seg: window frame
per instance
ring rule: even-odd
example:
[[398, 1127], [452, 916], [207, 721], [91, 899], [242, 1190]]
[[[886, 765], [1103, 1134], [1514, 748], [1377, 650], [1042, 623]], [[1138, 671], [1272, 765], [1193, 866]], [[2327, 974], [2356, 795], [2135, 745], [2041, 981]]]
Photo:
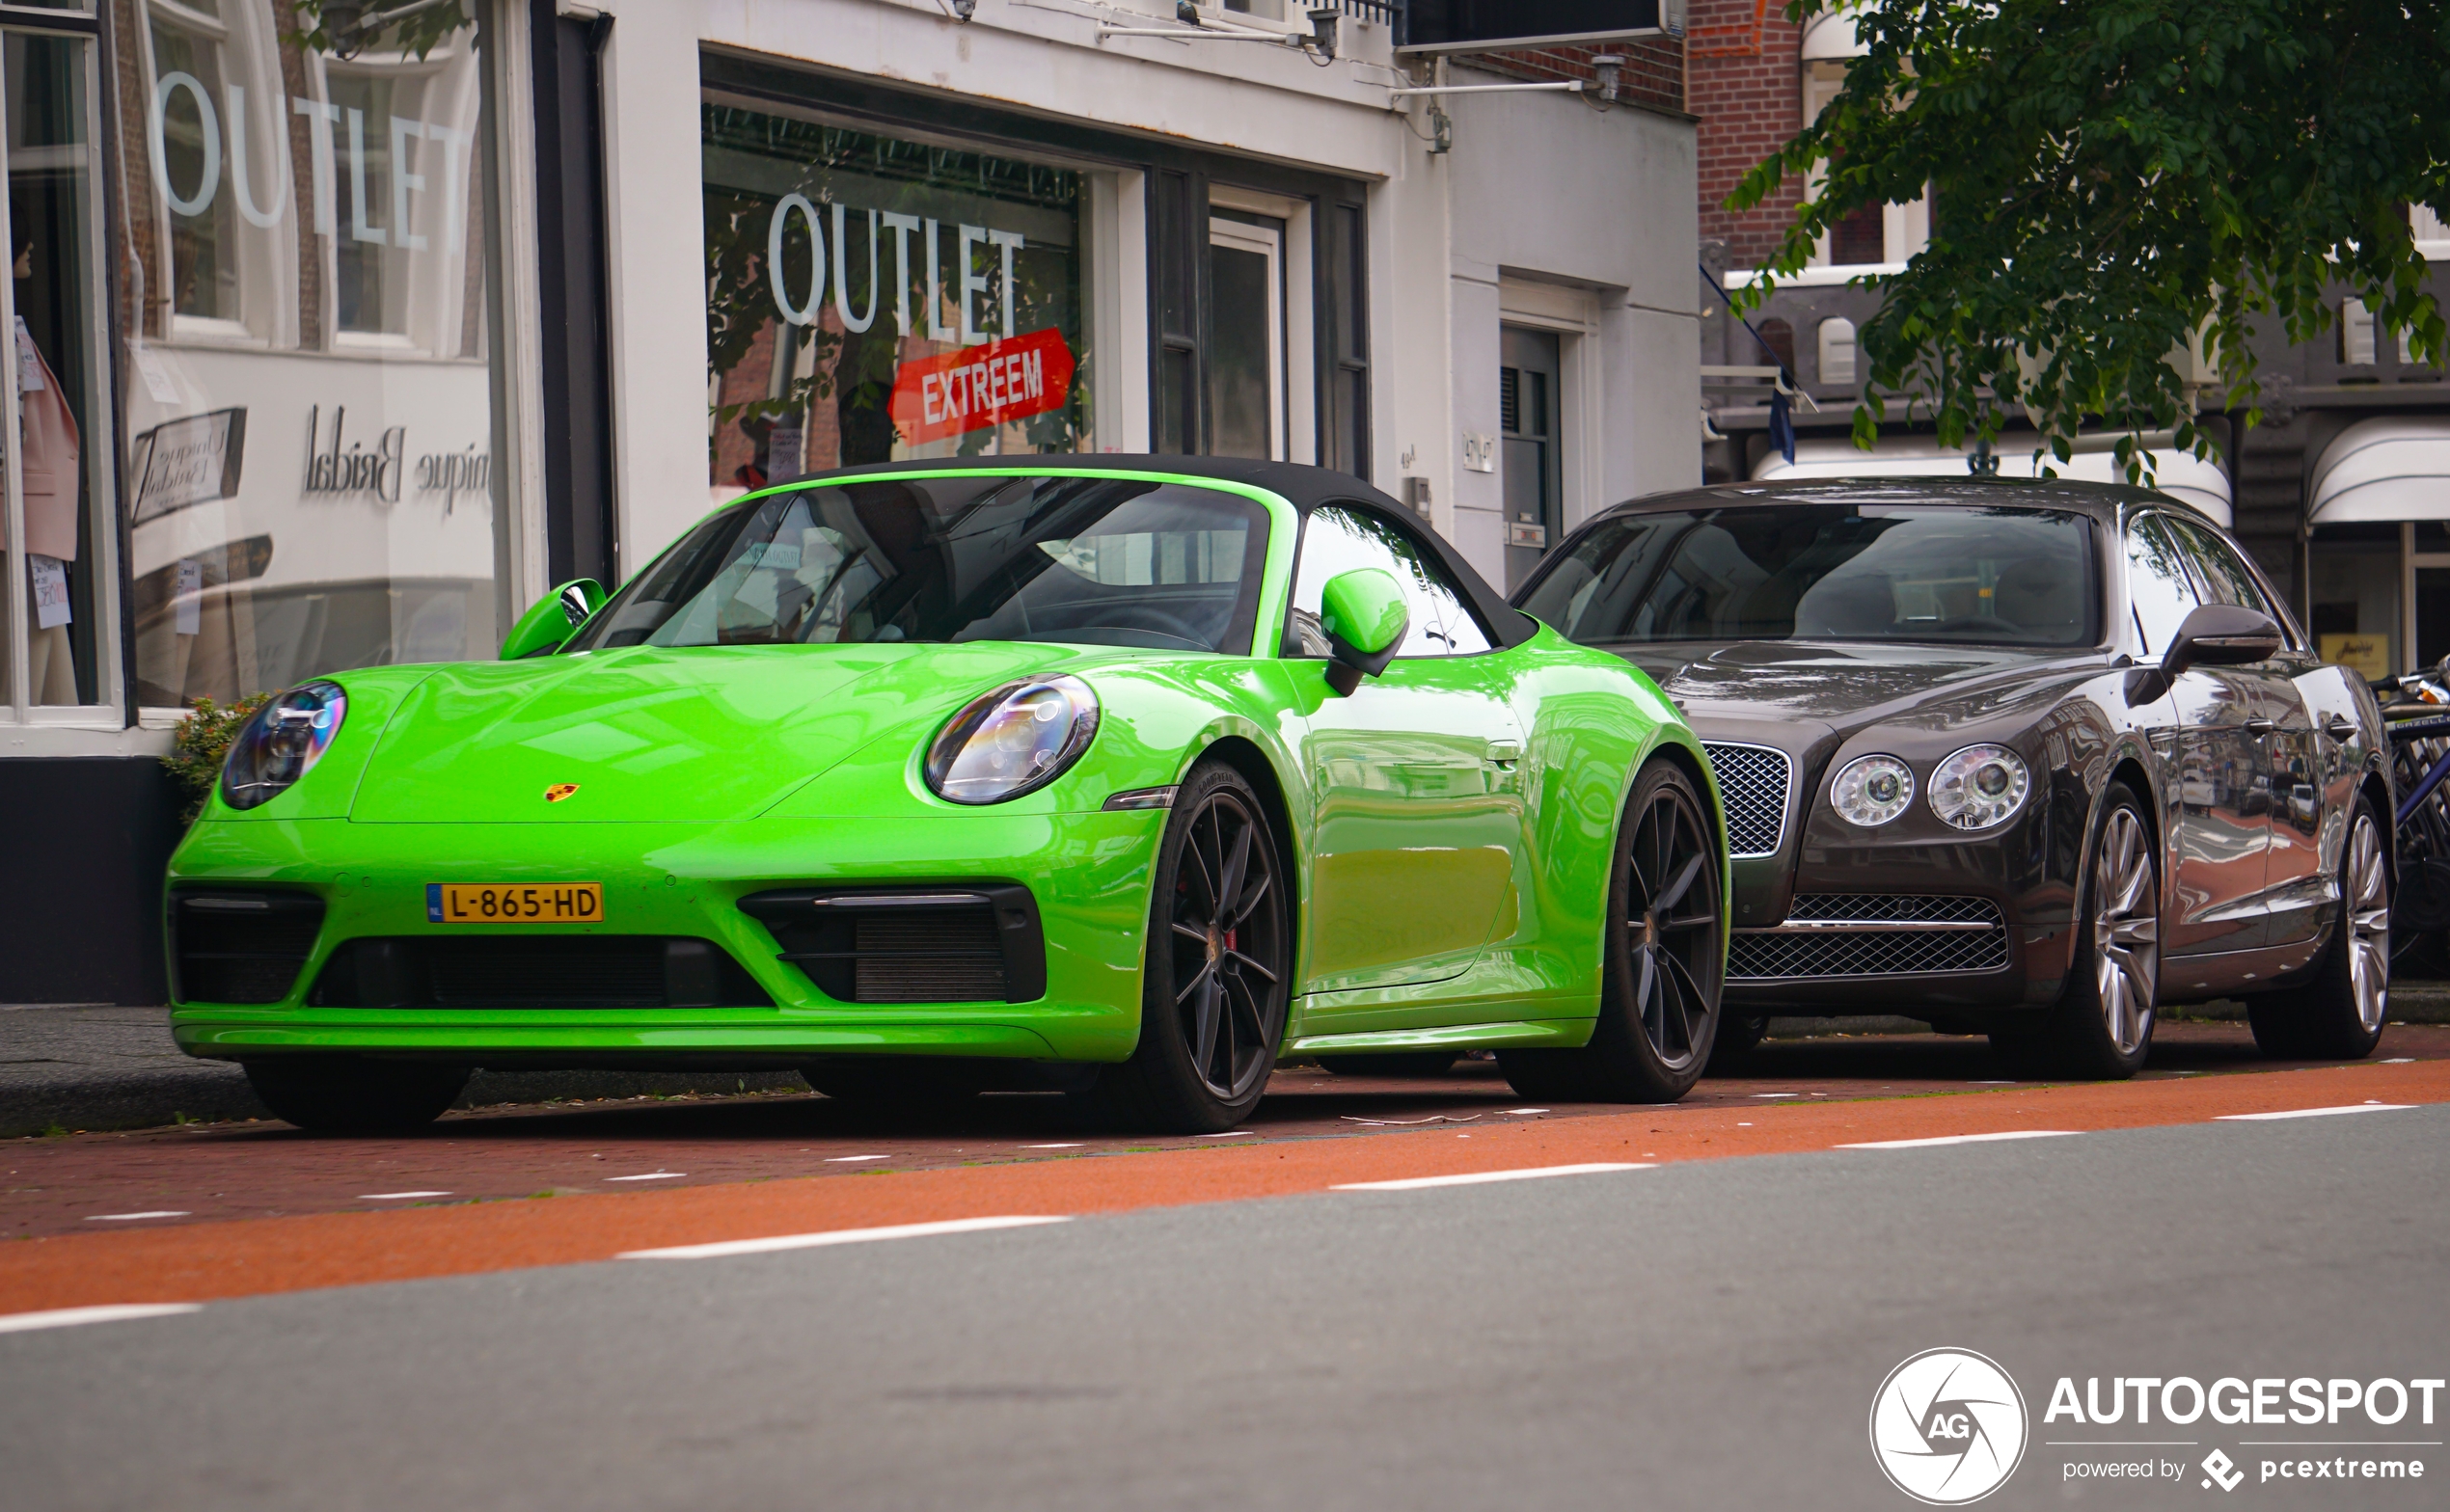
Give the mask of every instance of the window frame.
[[1463, 660], [1510, 650], [1510, 644], [1491, 631], [1471, 595], [1453, 576], [1443, 554], [1423, 539], [1421, 533], [1398, 515], [1362, 500], [1343, 497], [1324, 500], [1302, 510], [1286, 590], [1284, 612], [1277, 647], [1277, 659], [1309, 662], [1325, 660], [1301, 653], [1293, 617], [1312, 518], [1321, 510], [1338, 510], [1370, 518], [1411, 541], [1424, 567], [1433, 574], [1481, 633], [1484, 644], [1479, 651], [1452, 651], [1427, 656], [1396, 656], [1395, 662], [1425, 662]]

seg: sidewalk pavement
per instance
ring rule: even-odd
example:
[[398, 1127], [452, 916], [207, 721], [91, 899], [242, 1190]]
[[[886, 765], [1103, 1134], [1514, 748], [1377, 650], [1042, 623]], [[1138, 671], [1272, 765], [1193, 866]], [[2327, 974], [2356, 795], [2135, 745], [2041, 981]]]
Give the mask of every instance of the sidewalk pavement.
[[[56, 1128], [73, 1131], [153, 1127], [183, 1120], [225, 1120], [270, 1118], [235, 1063], [193, 1059], [177, 1049], [170, 1034], [167, 1009], [82, 1005], [0, 1006], [0, 1138], [41, 1134]], [[473, 1078], [460, 1106], [665, 1094], [805, 1089], [795, 1072], [639, 1074], [610, 1071], [478, 1072]]]

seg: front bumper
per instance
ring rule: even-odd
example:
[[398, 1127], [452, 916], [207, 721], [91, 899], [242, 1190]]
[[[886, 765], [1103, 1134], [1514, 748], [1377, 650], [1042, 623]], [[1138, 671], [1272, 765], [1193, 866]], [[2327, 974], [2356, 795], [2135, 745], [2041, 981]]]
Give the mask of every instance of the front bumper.
[[[274, 1003], [174, 1002], [173, 1034], [188, 1054], [215, 1058], [336, 1051], [449, 1059], [490, 1066], [793, 1066], [813, 1056], [866, 1052], [1110, 1062], [1128, 1058], [1138, 1036], [1150, 872], [1166, 815], [1149, 812], [781, 820], [690, 824], [361, 824], [343, 819], [202, 823], [172, 860], [170, 886], [287, 889], [321, 900], [322, 923], [287, 994]], [[1044, 931], [1045, 990], [1030, 1002], [844, 1002], [827, 995], [740, 900], [782, 888], [858, 884], [895, 888], [986, 876], [1027, 887]], [[712, 940], [750, 977], [772, 1006], [580, 1008], [521, 1006], [376, 1008], [317, 1006], [309, 1001], [337, 949], [353, 940], [474, 936], [655, 936]], [[600, 882], [604, 916], [598, 924], [440, 925], [429, 922], [425, 889], [434, 882], [548, 885]]]

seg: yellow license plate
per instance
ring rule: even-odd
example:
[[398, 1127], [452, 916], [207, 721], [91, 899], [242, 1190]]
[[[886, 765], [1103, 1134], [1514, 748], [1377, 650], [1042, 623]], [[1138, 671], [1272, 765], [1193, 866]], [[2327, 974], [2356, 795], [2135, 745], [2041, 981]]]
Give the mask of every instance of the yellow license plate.
[[601, 884], [590, 882], [534, 884], [426, 884], [426, 902], [429, 923], [456, 925], [548, 923], [599, 923], [605, 918]]

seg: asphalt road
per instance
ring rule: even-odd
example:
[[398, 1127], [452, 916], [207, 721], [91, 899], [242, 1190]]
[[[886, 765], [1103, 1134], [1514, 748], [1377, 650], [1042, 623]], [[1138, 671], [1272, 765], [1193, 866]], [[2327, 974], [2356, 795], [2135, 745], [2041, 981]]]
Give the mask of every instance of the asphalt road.
[[[2063, 1484], [2066, 1458], [2147, 1452], [2050, 1446], [2046, 1439], [2129, 1435], [2041, 1421], [2057, 1376], [2418, 1377], [2450, 1375], [2449, 1105], [2335, 1117], [2209, 1123], [1897, 1150], [1830, 1150], [1412, 1192], [1332, 1192], [1081, 1218], [1060, 1224], [716, 1259], [617, 1261], [220, 1302], [186, 1315], [0, 1336], [0, 1502], [29, 1508], [1908, 1508], [1876, 1469], [1865, 1427], [1876, 1387], [1909, 1354], [1946, 1344], [1988, 1354], [2022, 1386], [2034, 1432], [2021, 1470], [1985, 1506], [2154, 1506], [2231, 1499], [2195, 1482]], [[2259, 1506], [2439, 1506], [2450, 1459], [2438, 1445], [2395, 1451], [2426, 1460], [2426, 1482], [2331, 1488], [2246, 1480], [2233, 1498]], [[2314, 1436], [2209, 1424], [2151, 1433], [2254, 1464], [2239, 1435]], [[2337, 1437], [2443, 1440], [2412, 1415], [2400, 1427]]]

